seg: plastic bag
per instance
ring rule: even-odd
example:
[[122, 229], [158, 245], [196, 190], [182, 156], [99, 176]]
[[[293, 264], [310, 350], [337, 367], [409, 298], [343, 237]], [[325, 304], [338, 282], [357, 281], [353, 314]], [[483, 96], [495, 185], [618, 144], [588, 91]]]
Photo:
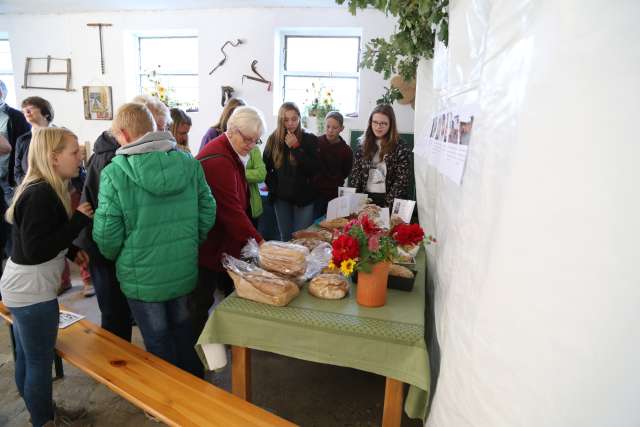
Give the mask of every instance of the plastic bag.
[[232, 279], [238, 296], [250, 300], [277, 306], [283, 306], [288, 304], [299, 292], [298, 286], [290, 280], [278, 276], [255, 265], [235, 258], [227, 254], [223, 254], [222, 259], [222, 264]]
[[242, 257], [246, 259], [257, 259], [259, 266], [271, 272], [290, 277], [294, 277], [301, 276], [306, 270], [307, 265], [306, 258], [309, 254], [309, 250], [306, 247], [292, 243], [288, 243], [277, 241], [268, 241], [259, 246], [254, 239], [250, 239], [241, 251]]
[[302, 279], [306, 281], [310, 280], [322, 272], [322, 271], [329, 263], [332, 257], [332, 246], [326, 242], [322, 242], [312, 250], [310, 254], [307, 257], [307, 267]]

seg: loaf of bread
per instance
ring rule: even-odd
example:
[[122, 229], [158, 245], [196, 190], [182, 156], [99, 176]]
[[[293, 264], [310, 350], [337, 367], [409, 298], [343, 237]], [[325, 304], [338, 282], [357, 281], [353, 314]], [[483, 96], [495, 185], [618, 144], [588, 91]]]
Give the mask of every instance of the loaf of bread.
[[259, 263], [261, 267], [269, 271], [291, 277], [301, 276], [306, 270], [306, 256], [310, 253], [306, 247], [296, 244], [273, 241], [269, 241], [261, 245], [259, 251]]
[[332, 232], [325, 229], [303, 229], [305, 230], [300, 230], [292, 233], [292, 235], [295, 239], [302, 238], [309, 238], [321, 240], [330, 243], [332, 240]]
[[294, 239], [289, 242], [295, 244], [300, 245], [306, 247], [309, 251], [313, 251], [319, 244], [324, 243], [324, 241], [319, 239], [309, 238], [297, 238], [299, 239]]
[[259, 272], [240, 274], [233, 271], [227, 270], [234, 283], [237, 295], [246, 299], [276, 306], [286, 306], [299, 292], [299, 288], [292, 282], [269, 273], [265, 272]]
[[339, 217], [341, 218], [337, 218], [330, 220], [325, 220], [320, 222], [319, 225], [321, 227], [330, 230], [338, 229], [342, 229], [349, 221], [347, 218]]
[[308, 290], [310, 294], [316, 297], [324, 299], [340, 299], [345, 297], [349, 290], [349, 283], [342, 275], [336, 274], [326, 274], [322, 273], [312, 279], [308, 287]]
[[389, 272], [389, 275], [399, 277], [408, 278], [412, 278], [414, 277], [414, 273], [409, 269], [403, 266], [396, 264], [391, 264]]

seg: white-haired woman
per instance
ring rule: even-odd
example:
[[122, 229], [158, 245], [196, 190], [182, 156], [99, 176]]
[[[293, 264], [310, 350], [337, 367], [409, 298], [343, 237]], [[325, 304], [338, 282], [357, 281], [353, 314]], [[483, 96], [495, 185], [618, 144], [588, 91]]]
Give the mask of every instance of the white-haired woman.
[[157, 131], [167, 131], [169, 126], [172, 122], [170, 110], [159, 98], [147, 95], [138, 95], [131, 102], [141, 103], [145, 105], [151, 112], [157, 127]]
[[208, 310], [214, 301], [214, 292], [217, 286], [227, 295], [234, 289], [231, 280], [222, 267], [221, 260], [222, 252], [238, 258], [249, 237], [262, 243], [262, 237], [252, 223], [247, 180], [245, 168], [251, 158], [251, 154], [266, 128], [262, 114], [254, 107], [244, 106], [235, 109], [228, 122], [226, 131], [206, 145], [196, 158], [201, 162], [208, 183], [217, 205], [216, 223], [209, 233], [206, 241], [200, 246], [199, 261], [199, 280], [191, 299], [191, 308], [197, 334], [201, 332], [207, 319]]
[[64, 266], [65, 255], [81, 266], [88, 262], [87, 254], [79, 250], [72, 243], [82, 228], [89, 224], [94, 212], [88, 203], [80, 204], [76, 211], [72, 212], [68, 184], [69, 180], [78, 174], [81, 158], [77, 137], [65, 128], [40, 128], [34, 130], [29, 152], [27, 174], [17, 189], [6, 214], [8, 222], [13, 224], [12, 234], [13, 248], [0, 283], [0, 290], [4, 303], [10, 310], [13, 316], [16, 347], [15, 379], [18, 390], [25, 402], [34, 426], [54, 425], [54, 421], [63, 418], [73, 419], [82, 416], [87, 411], [67, 411], [55, 406], [52, 400], [52, 385], [51, 370], [58, 327], [59, 308], [57, 298], [57, 292]]

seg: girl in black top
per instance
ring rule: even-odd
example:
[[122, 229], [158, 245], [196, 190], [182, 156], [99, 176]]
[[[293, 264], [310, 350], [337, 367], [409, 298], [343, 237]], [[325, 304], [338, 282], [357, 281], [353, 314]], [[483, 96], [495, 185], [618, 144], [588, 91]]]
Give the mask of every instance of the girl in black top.
[[313, 223], [314, 202], [316, 198], [316, 192], [312, 183], [313, 178], [319, 172], [318, 153], [318, 142], [316, 136], [302, 129], [300, 121], [300, 111], [294, 103], [286, 102], [280, 107], [278, 114], [277, 128], [269, 137], [263, 155], [263, 159], [267, 169], [267, 176], [265, 181], [269, 190], [269, 197], [273, 204], [282, 241], [289, 241], [293, 232], [307, 227]]
[[81, 160], [77, 137], [68, 130], [61, 128], [39, 128], [34, 131], [29, 151], [27, 175], [17, 189], [6, 215], [8, 222], [12, 224], [13, 251], [0, 282], [4, 305], [10, 308], [14, 323], [16, 358], [15, 377], [18, 390], [25, 402], [34, 426], [53, 424], [53, 420], [65, 422], [82, 416], [86, 411], [67, 411], [55, 406], [52, 400], [51, 368], [57, 334], [59, 310], [56, 295], [64, 264], [65, 255], [80, 265], [88, 263], [88, 255], [71, 244], [81, 229], [90, 223], [93, 212], [89, 203], [82, 203], [76, 211], [72, 211], [68, 187], [70, 179], [77, 176]]

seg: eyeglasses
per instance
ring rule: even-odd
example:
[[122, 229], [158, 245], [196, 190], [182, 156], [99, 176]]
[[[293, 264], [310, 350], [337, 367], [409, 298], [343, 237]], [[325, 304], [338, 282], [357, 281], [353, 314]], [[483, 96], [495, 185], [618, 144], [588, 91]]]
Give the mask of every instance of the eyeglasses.
[[246, 145], [250, 145], [262, 143], [259, 137], [255, 138], [251, 138], [246, 136], [238, 129], [236, 129], [237, 133], [242, 137], [243, 141]]
[[373, 126], [384, 127], [390, 126], [389, 125], [389, 123], [385, 122], [371, 121], [373, 122], [371, 122]]

